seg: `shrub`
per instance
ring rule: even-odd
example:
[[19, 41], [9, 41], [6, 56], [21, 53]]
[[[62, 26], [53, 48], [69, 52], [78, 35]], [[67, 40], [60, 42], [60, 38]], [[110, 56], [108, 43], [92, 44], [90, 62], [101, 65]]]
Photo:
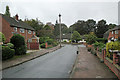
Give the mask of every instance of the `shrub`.
[[26, 52], [27, 50], [25, 45], [22, 45], [22, 46], [15, 49], [15, 54], [18, 55], [22, 55], [26, 54]]
[[47, 39], [48, 41], [49, 37], [40, 37], [39, 40], [40, 45], [41, 44], [46, 42]]
[[13, 36], [10, 40], [11, 43], [14, 44], [15, 54], [18, 55], [26, 54], [26, 50], [25, 41], [24, 37], [19, 34], [17, 34], [13, 35]]
[[56, 42], [57, 41], [53, 42], [53, 46], [57, 46], [59, 44]]
[[71, 43], [71, 40], [69, 40], [69, 43]]
[[120, 50], [120, 42], [118, 41], [114, 41], [116, 42], [110, 42], [106, 44], [106, 48], [107, 54], [106, 55], [107, 57], [112, 58], [113, 54], [114, 53], [109, 52], [109, 50]]
[[96, 38], [97, 38], [94, 34], [90, 34], [86, 36], [86, 41], [88, 44], [92, 44], [96, 42]]
[[7, 46], [2, 46], [2, 60], [4, 60], [12, 58], [14, 56], [15, 50], [13, 49], [11, 49]]
[[97, 43], [98, 42], [105, 43], [107, 42], [107, 39], [103, 38], [96, 38]]
[[14, 45], [11, 43], [7, 43], [7, 46], [12, 49], [14, 48]]
[[100, 52], [102, 52], [102, 50], [105, 46], [105, 44], [100, 42], [95, 42], [94, 45], [95, 50], [96, 50], [98, 46]]
[[4, 43], [6, 39], [4, 34], [1, 32], [0, 33], [0, 42], [3, 42]]
[[65, 39], [64, 42], [67, 42]]
[[45, 48], [45, 43], [43, 43], [39, 46], [42, 48]]
[[91, 48], [86, 49], [90, 52], [91, 50]]
[[49, 44], [47, 45], [52, 45], [54, 41], [53, 39], [49, 39], [45, 41]]
[[11, 43], [15, 45], [13, 46], [16, 48], [23, 46], [21, 45], [25, 45], [25, 41], [24, 37], [19, 34], [14, 34], [12, 38], [10, 40]]

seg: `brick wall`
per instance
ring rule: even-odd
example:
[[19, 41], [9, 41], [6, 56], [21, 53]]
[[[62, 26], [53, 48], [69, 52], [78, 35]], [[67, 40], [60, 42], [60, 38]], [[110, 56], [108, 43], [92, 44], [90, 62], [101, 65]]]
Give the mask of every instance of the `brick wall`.
[[109, 32], [109, 36], [108, 39], [109, 41], [111, 37], [115, 37], [113, 38], [118, 39], [120, 36], [120, 30], [118, 30], [118, 34], [115, 34], [115, 30], [112, 35], [112, 31]]
[[27, 43], [27, 45], [28, 49], [33, 50], [39, 50], [39, 43], [35, 42], [29, 42], [31, 43]]
[[10, 42], [10, 37], [11, 39], [12, 35], [13, 28], [9, 26], [11, 25], [3, 18], [2, 19], [2, 32], [5, 36], [6, 37], [6, 41], [4, 42]]
[[[8, 42], [10, 42], [10, 38], [13, 36], [14, 28], [15, 27], [11, 27], [9, 23], [3, 18], [2, 19], [1, 23], [2, 21], [2, 32], [5, 36], [6, 38], [6, 42], [5, 40], [6, 44]], [[33, 34], [33, 30], [31, 34], [28, 34], [28, 30], [25, 30], [24, 33], [22, 33], [20, 32], [20, 28], [17, 28], [17, 33], [22, 34], [20, 35], [24, 36], [26, 43], [28, 39], [29, 39], [34, 35], [36, 34]]]

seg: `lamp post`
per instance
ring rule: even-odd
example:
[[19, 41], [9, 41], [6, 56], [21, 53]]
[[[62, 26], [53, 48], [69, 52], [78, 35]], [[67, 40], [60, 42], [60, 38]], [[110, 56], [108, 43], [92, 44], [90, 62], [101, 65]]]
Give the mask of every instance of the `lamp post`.
[[59, 14], [59, 22], [60, 34], [60, 48], [61, 46], [61, 14]]

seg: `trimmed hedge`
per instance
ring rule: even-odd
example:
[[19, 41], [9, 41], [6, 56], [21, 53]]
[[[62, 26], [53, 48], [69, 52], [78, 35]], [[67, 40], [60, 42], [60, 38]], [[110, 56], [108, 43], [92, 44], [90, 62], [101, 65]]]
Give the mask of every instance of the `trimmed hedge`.
[[2, 60], [6, 60], [12, 58], [14, 56], [15, 50], [10, 48], [11, 47], [6, 46], [2, 46]]

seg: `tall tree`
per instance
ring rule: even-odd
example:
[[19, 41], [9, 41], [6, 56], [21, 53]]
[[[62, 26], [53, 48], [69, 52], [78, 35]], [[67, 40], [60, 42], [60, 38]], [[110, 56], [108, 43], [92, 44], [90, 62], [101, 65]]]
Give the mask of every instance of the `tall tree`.
[[108, 30], [108, 25], [107, 25], [105, 20], [100, 20], [99, 22], [98, 20], [98, 24], [97, 22], [95, 33], [98, 38], [103, 38], [104, 33]]
[[116, 27], [116, 24], [109, 23], [111, 24], [107, 25], [109, 26], [109, 29], [114, 29], [112, 28]]
[[79, 41], [82, 39], [80, 35], [77, 31], [74, 31], [72, 35], [72, 41], [78, 42]]
[[8, 10], [10, 10], [8, 5], [7, 7], [6, 5], [6, 10], [4, 15], [5, 15], [10, 17], [10, 11]]
[[29, 19], [26, 20], [25, 18], [24, 22], [25, 22], [35, 29], [35, 31], [38, 37], [39, 35], [39, 30], [42, 30], [44, 25], [42, 22], [40, 22], [37, 18], [35, 19], [27, 20]]

